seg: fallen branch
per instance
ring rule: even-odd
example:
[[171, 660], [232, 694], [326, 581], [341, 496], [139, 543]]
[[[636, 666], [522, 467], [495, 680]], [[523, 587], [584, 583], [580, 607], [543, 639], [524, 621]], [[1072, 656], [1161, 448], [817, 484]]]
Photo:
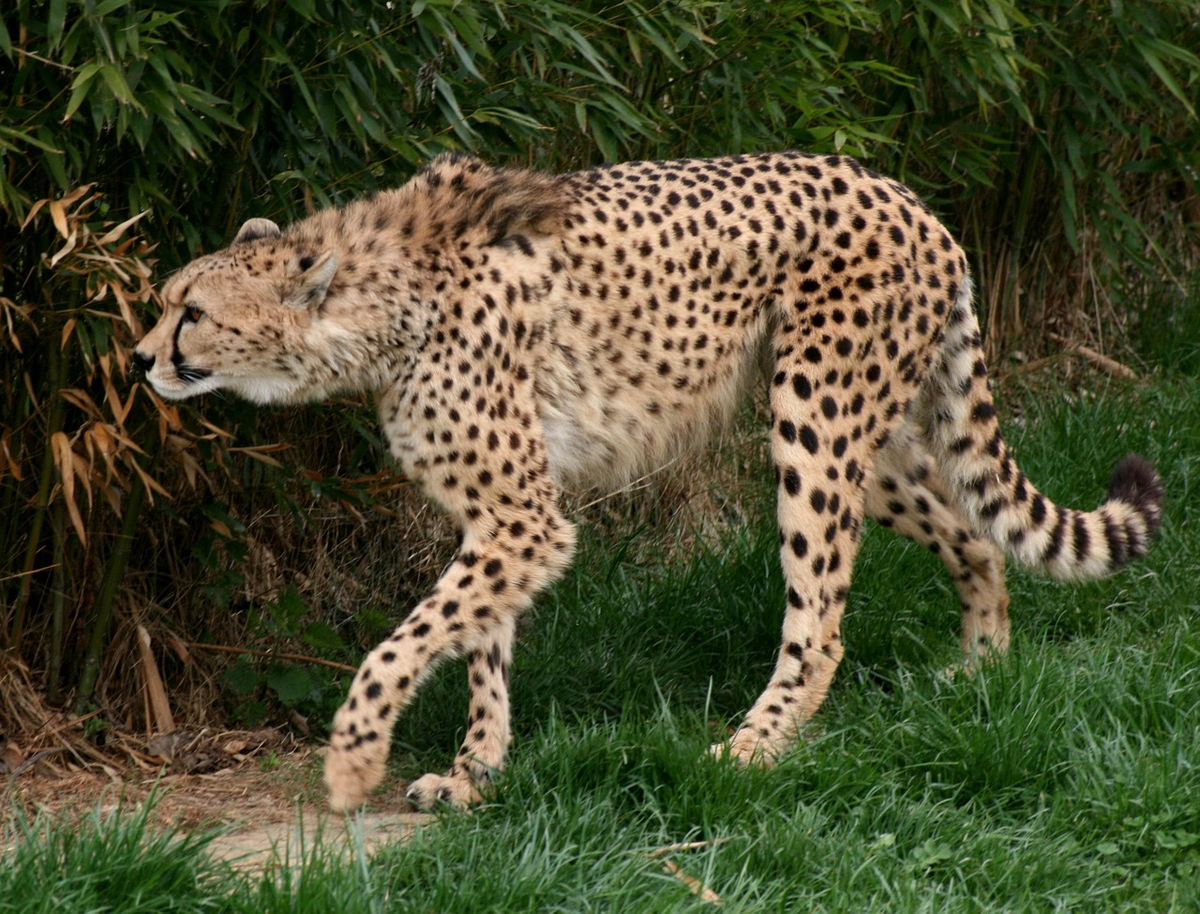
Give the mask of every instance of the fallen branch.
[[733, 840], [730, 836], [718, 839], [704, 840], [672, 844], [650, 851], [647, 855], [652, 859], [657, 859], [670, 853], [685, 851], [704, 849], [721, 845]]
[[[719, 906], [723, 903], [720, 896], [698, 879], [686, 873], [672, 860], [667, 859], [662, 862], [663, 871], [686, 885], [692, 893], [704, 901]], [[729, 837], [715, 839], [676, 843], [652, 850], [646, 855], [653, 860], [658, 860], [670, 853], [703, 849], [718, 846], [733, 839]]]
[[663, 865], [663, 871], [685, 884], [691, 892], [702, 900], [717, 906], [722, 904], [720, 896], [698, 879], [685, 873], [677, 864], [670, 860], [664, 860]]
[[1072, 344], [1065, 338], [1058, 334], [1051, 333], [1051, 340], [1065, 347], [1062, 355], [1074, 355], [1083, 358], [1097, 368], [1113, 376], [1129, 380], [1138, 380], [1138, 373], [1123, 363], [1102, 354], [1082, 344]]
[[351, 673], [357, 672], [357, 668], [337, 662], [304, 655], [282, 652], [256, 650], [244, 647], [212, 644], [195, 642], [183, 642], [187, 648], [237, 654], [248, 654], [254, 656], [315, 664]]
[[1135, 380], [1139, 377], [1135, 371], [1122, 363], [1096, 352], [1085, 346], [1079, 345], [1074, 348], [1074, 353], [1084, 358], [1096, 367], [1111, 375], [1129, 380]]

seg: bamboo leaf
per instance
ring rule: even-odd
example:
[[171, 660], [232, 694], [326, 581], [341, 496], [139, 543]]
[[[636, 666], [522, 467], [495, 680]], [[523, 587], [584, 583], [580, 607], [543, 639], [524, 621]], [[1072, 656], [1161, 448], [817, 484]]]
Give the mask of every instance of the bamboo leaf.
[[47, 24], [47, 37], [49, 49], [53, 51], [60, 45], [65, 27], [67, 0], [50, 0], [49, 4]]
[[117, 100], [123, 104], [133, 107], [140, 111], [144, 111], [143, 106], [134, 96], [129, 86], [123, 71], [112, 65], [106, 64], [101, 67], [101, 74], [106, 84]]
[[[170, 492], [146, 472], [137, 461], [131, 461], [133, 468], [146, 489], [148, 493], [155, 493], [159, 494], [168, 501], [172, 499]], [[153, 502], [153, 495], [150, 495], [151, 504]]]
[[230, 453], [238, 453], [272, 467], [280, 468], [284, 465], [277, 460], [263, 452], [264, 449], [259, 447], [229, 447]]
[[61, 260], [76, 250], [76, 244], [78, 237], [78, 229], [72, 228], [69, 234], [66, 238], [66, 242], [48, 261], [48, 266], [52, 269], [58, 265]]
[[49, 202], [49, 209], [52, 221], [57, 231], [64, 239], [69, 237], [70, 233], [70, 229], [67, 223], [65, 207], [61, 199], [56, 199]]
[[72, 525], [82, 545], [87, 546], [87, 533], [75, 495], [75, 484], [76, 456], [72, 449], [70, 441], [66, 433], [59, 431], [52, 436], [51, 445], [53, 449], [55, 465], [59, 472], [62, 498]]
[[24, 479], [20, 464], [13, 453], [12, 446], [12, 429], [5, 429], [3, 434], [0, 438], [0, 453], [3, 454], [7, 471], [18, 483], [22, 482]]
[[60, 147], [45, 142], [40, 138], [10, 127], [0, 124], [0, 137], [6, 137], [16, 143], [28, 144], [44, 151], [61, 155], [63, 151]]
[[98, 3], [92, 12], [92, 15], [99, 17], [105, 16], [130, 4], [133, 0], [102, 0], [102, 2]]
[[144, 210], [115, 226], [98, 239], [96, 243], [102, 246], [111, 245], [123, 235], [127, 229], [148, 214], [150, 210]]
[[1195, 57], [1171, 46], [1160, 39], [1145, 37], [1136, 33], [1131, 36], [1131, 41], [1147, 64], [1159, 78], [1171, 94], [1175, 96], [1194, 118], [1196, 112], [1189, 97], [1185, 94], [1162, 60], [1162, 56], [1178, 56], [1194, 66], [1198, 65]]

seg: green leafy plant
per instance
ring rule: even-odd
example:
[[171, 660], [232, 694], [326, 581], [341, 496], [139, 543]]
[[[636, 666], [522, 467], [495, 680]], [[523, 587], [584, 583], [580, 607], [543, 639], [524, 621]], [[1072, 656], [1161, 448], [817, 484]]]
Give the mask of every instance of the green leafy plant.
[[[281, 657], [261, 659], [244, 654], [224, 670], [223, 682], [235, 700], [234, 717], [246, 724], [258, 724], [270, 716], [269, 700], [284, 709], [322, 720], [328, 719], [341, 701], [342, 691], [338, 676], [353, 668], [338, 662], [356, 659], [344, 641], [326, 621], [312, 618], [311, 610], [294, 587], [289, 585], [274, 599], [264, 603], [261, 609], [251, 611], [247, 636], [257, 642], [261, 640], [278, 648]], [[289, 644], [298, 642], [313, 655], [309, 658], [287, 652]]]

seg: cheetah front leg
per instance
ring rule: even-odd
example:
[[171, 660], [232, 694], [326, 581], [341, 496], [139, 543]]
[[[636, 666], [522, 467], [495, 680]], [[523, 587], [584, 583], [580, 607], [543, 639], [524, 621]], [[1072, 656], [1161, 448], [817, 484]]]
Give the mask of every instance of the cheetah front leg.
[[483, 799], [482, 788], [502, 770], [511, 738], [508, 684], [515, 620], [507, 617], [477, 645], [468, 652], [468, 680], [471, 694], [467, 733], [451, 768], [444, 774], [426, 774], [409, 785], [406, 797], [419, 806], [428, 808], [438, 802], [445, 802], [459, 808], [475, 805]]
[[467, 737], [456, 764], [444, 775], [426, 775], [413, 784], [417, 800], [444, 799], [461, 806], [479, 799], [476, 777], [502, 768], [509, 739], [507, 676], [515, 619], [538, 591], [563, 573], [573, 552], [574, 530], [558, 513], [549, 491], [544, 498], [530, 497], [520, 511], [508, 505], [500, 518], [489, 512], [488, 527], [494, 530], [485, 540], [468, 533], [458, 554], [429, 595], [387, 639], [368, 654], [354, 680], [347, 699], [335, 716], [325, 768], [330, 807], [337, 810], [355, 809], [382, 780], [395, 721], [419, 685], [439, 661], [467, 652], [471, 660], [472, 708]]

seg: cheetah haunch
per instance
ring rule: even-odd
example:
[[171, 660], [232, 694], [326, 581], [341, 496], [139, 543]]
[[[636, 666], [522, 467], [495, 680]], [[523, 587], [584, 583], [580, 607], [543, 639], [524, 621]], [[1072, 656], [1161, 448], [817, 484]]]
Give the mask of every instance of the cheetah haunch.
[[474, 803], [482, 781], [502, 768], [510, 738], [507, 682], [515, 619], [570, 563], [576, 536], [557, 506], [561, 483], [614, 484], [655, 466], [723, 419], [766, 356], [786, 607], [776, 671], [724, 751], [741, 760], [768, 760], [791, 743], [822, 702], [843, 652], [840, 623], [864, 514], [936, 551], [950, 570], [962, 597], [964, 662], [1007, 648], [1008, 624], [1002, 550], [1035, 570], [1063, 579], [1095, 579], [1144, 553], [1161, 517], [1161, 485], [1152, 466], [1132, 454], [1116, 468], [1105, 504], [1086, 513], [1054, 505], [1018, 470], [997, 425], [963, 251], [911, 191], [843, 157], [784, 153], [617, 165], [560, 176], [491, 168], [469, 157], [442, 156], [398, 189], [312, 216], [283, 231], [266, 219], [248, 221], [228, 249], [195, 260], [165, 284], [164, 314], [135, 351], [157, 393], [175, 399], [224, 388], [261, 404], [312, 401], [340, 392], [372, 390], [393, 456], [461, 526], [462, 546], [430, 594], [364, 662], [334, 722], [325, 775], [334, 809], [355, 808], [382, 779], [394, 723], [423, 678], [443, 658], [466, 654], [471, 698], [466, 740], [447, 774], [422, 776], [409, 790], [418, 802]]

